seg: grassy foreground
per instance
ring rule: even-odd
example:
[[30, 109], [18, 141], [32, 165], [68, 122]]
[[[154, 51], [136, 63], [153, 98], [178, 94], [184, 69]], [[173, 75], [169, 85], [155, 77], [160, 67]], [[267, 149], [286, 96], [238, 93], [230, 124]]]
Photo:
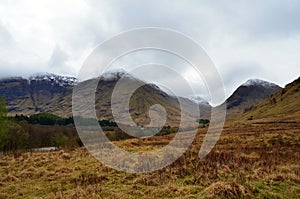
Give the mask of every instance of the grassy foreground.
[[[191, 148], [179, 159], [171, 165], [161, 170], [150, 173], [140, 174], [130, 174], [114, 170], [104, 166], [96, 160], [83, 148], [79, 148], [69, 151], [41, 152], [28, 152], [15, 155], [2, 155], [0, 161], [0, 198], [300, 198], [300, 122], [275, 122], [271, 120], [259, 121], [232, 122], [226, 125], [220, 139], [212, 152], [203, 160], [198, 159], [198, 154], [206, 129], [201, 129]], [[172, 135], [142, 139], [133, 139], [116, 142], [118, 146], [134, 151], [143, 150], [152, 150], [164, 146], [172, 139]]]

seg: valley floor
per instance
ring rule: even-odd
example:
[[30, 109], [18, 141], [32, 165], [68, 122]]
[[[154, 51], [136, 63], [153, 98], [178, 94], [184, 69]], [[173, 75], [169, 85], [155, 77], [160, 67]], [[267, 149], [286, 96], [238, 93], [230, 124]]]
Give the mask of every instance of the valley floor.
[[[15, 155], [2, 155], [0, 161], [0, 198], [300, 198], [300, 121], [282, 122], [270, 119], [271, 120], [254, 120], [242, 122], [233, 122], [227, 123], [217, 144], [211, 153], [202, 160], [198, 159], [198, 154], [206, 129], [201, 129], [191, 148], [179, 159], [171, 165], [161, 170], [150, 173], [140, 174], [130, 174], [113, 170], [102, 165], [96, 160], [83, 148], [79, 148], [68, 151], [38, 152], [28, 152]], [[173, 135], [146, 138], [141, 141], [134, 139], [116, 142], [117, 145], [128, 150], [154, 150], [167, 144]]]

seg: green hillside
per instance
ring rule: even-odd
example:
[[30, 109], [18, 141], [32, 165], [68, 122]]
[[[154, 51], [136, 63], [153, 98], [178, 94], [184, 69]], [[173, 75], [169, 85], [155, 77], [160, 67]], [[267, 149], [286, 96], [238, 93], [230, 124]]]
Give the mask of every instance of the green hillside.
[[255, 119], [267, 117], [278, 117], [283, 116], [296, 119], [299, 119], [300, 111], [300, 76], [299, 78], [291, 83], [287, 84], [283, 89], [277, 92], [272, 95], [267, 99], [260, 102], [256, 104], [247, 110], [246, 110], [244, 114], [237, 116], [246, 119]]

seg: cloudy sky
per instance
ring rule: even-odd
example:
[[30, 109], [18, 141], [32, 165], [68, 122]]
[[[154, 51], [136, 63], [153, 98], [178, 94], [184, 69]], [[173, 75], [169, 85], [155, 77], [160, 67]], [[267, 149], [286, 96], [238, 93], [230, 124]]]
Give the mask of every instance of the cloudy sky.
[[[223, 79], [227, 97], [236, 87], [250, 78], [260, 78], [274, 82], [282, 86], [298, 77], [300, 73], [300, 1], [294, 0], [254, 0], [248, 1], [242, 0], [224, 1], [220, 0], [202, 1], [166, 1], [162, 0], [152, 1], [134, 1], [64, 0], [56, 1], [50, 0], [41, 1], [5, 0], [1, 0], [0, 5], [0, 77], [13, 76], [27, 76], [39, 72], [49, 72], [63, 74], [76, 75], [87, 56], [103, 41], [121, 32], [136, 28], [147, 27], [162, 27], [176, 30], [192, 38], [202, 46], [214, 62]], [[193, 73], [186, 71], [182, 71], [188, 79], [194, 80]]]

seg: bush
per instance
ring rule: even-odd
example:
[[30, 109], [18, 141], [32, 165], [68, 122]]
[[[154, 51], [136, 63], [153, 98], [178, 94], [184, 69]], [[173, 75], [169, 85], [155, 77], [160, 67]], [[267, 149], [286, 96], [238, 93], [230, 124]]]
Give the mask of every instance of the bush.
[[61, 133], [59, 133], [55, 134], [52, 138], [52, 142], [55, 147], [67, 147], [69, 138], [65, 135]]
[[8, 111], [6, 105], [6, 101], [4, 97], [3, 96], [0, 100], [0, 150], [3, 151], [7, 145], [9, 136], [7, 121], [7, 113]]
[[14, 152], [18, 150], [23, 150], [28, 148], [28, 144], [29, 134], [21, 126], [16, 123], [12, 122], [9, 122], [8, 136], [6, 145], [4, 149], [6, 151], [10, 151]]
[[211, 122], [207, 119], [199, 119], [196, 121], [200, 124], [208, 124]]

